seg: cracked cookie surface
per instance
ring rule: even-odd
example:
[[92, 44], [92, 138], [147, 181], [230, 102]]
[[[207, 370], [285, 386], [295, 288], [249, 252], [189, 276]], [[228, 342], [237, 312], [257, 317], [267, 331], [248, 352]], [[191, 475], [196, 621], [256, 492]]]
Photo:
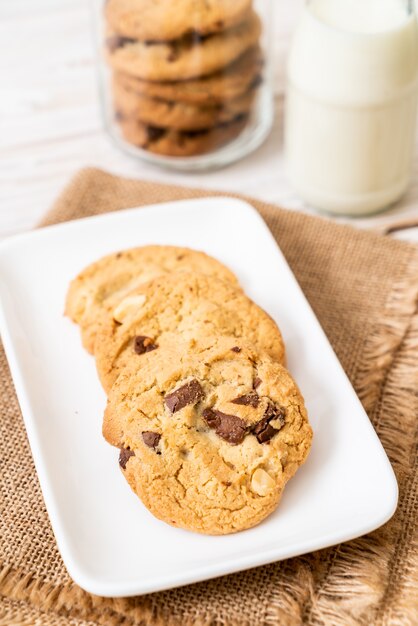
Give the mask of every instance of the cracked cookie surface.
[[239, 136], [248, 123], [248, 115], [242, 114], [230, 121], [210, 128], [191, 131], [182, 131], [149, 125], [137, 120], [120, 118], [118, 122], [121, 132], [125, 140], [132, 144], [155, 154], [177, 157], [193, 156], [208, 153], [227, 144]]
[[145, 81], [129, 75], [116, 72], [114, 76], [114, 82], [120, 87], [132, 94], [140, 94], [152, 98], [198, 105], [214, 105], [238, 98], [250, 90], [255, 88], [262, 82], [263, 56], [261, 49], [257, 46], [250, 49], [232, 64], [216, 73], [211, 75], [186, 81], [164, 82], [155, 82]]
[[[198, 105], [181, 102], [169, 101], [134, 93], [126, 89], [115, 80], [113, 86], [113, 100], [118, 121], [129, 120], [138, 121], [144, 124], [160, 128], [168, 128], [180, 131], [206, 130], [211, 127], [231, 122], [243, 115], [248, 115], [256, 95], [255, 88], [232, 100], [227, 101], [219, 105]], [[140, 140], [135, 143], [140, 144]]]
[[108, 442], [120, 448], [120, 467], [132, 489], [155, 516], [171, 525], [209, 534], [226, 534], [249, 528], [259, 523], [277, 507], [285, 485], [308, 456], [312, 435], [302, 397], [292, 378], [283, 366], [236, 339], [208, 337], [200, 350], [187, 351], [187, 342], [180, 346], [178, 339], [161, 351], [156, 350], [145, 354], [141, 369], [128, 368], [121, 374], [111, 390], [104, 418], [103, 433]]
[[202, 252], [180, 247], [155, 245], [129, 249], [106, 256], [88, 266], [71, 282], [66, 298], [65, 313], [71, 320], [80, 325], [83, 345], [89, 352], [93, 353], [96, 334], [102, 323], [117, 304], [133, 289], [139, 285], [164, 274], [191, 270], [217, 276], [236, 285], [238, 281], [232, 272], [217, 260]]
[[255, 12], [250, 12], [245, 20], [236, 26], [225, 31], [204, 37], [188, 36], [169, 42], [147, 42], [122, 36], [115, 32], [109, 32], [106, 41], [108, 62], [114, 70], [148, 81], [174, 81], [191, 79], [212, 74], [231, 64], [249, 49], [257, 45], [261, 32], [261, 24], [260, 19]]
[[274, 359], [283, 362], [285, 357], [284, 343], [279, 329], [269, 315], [247, 297], [242, 290], [227, 282], [212, 276], [196, 273], [181, 272], [160, 277], [134, 290], [118, 304], [98, 331], [95, 349], [96, 365], [104, 390], [109, 391], [121, 371], [131, 364], [140, 369], [145, 354], [151, 351], [163, 351], [166, 344], [178, 336], [179, 342], [188, 341], [190, 346], [201, 343], [208, 336], [221, 335], [233, 337], [237, 340], [243, 338], [250, 342], [260, 351], [265, 351]]
[[251, 0], [178, 0], [174, 2], [170, 0], [108, 0], [105, 7], [105, 15], [108, 21], [116, 31], [122, 35], [143, 40], [154, 41], [169, 40], [178, 38], [189, 32], [196, 32], [203, 35], [224, 30], [240, 22], [248, 11], [251, 5]]

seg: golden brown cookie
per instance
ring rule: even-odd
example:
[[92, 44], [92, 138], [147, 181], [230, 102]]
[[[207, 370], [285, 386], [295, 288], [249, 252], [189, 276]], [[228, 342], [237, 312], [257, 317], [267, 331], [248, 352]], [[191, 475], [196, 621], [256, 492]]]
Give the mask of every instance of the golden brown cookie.
[[145, 124], [136, 120], [119, 118], [118, 123], [123, 138], [129, 143], [155, 154], [172, 157], [180, 157], [196, 156], [208, 153], [224, 146], [238, 137], [247, 125], [249, 118], [245, 115], [241, 115], [231, 121], [208, 129], [181, 131]]
[[103, 434], [111, 444], [120, 448], [119, 463], [129, 484], [145, 505], [155, 516], [171, 525], [212, 535], [233, 533], [256, 525], [276, 509], [287, 482], [306, 459], [311, 445], [312, 434], [302, 396], [287, 370], [277, 362], [236, 340], [224, 338], [214, 338], [198, 352], [176, 342], [162, 350], [146, 354], [140, 370], [125, 370], [112, 388], [104, 418]]
[[164, 127], [174, 130], [189, 131], [205, 129], [235, 120], [239, 116], [248, 114], [254, 101], [256, 90], [253, 89], [238, 97], [220, 104], [199, 105], [153, 98], [140, 94], [136, 94], [128, 90], [116, 79], [113, 83], [113, 97], [114, 107], [119, 120], [136, 120], [148, 125]]
[[172, 341], [173, 336], [197, 345], [208, 336], [219, 335], [234, 337], [238, 340], [243, 338], [278, 361], [283, 363], [285, 351], [282, 336], [274, 321], [239, 289], [229, 282], [205, 274], [181, 272], [162, 276], [130, 292], [113, 310], [98, 332], [95, 347], [96, 366], [105, 391], [109, 391], [121, 371], [133, 363], [140, 367], [144, 354], [156, 350], [163, 350], [166, 343]]
[[153, 82], [142, 80], [130, 75], [116, 72], [114, 80], [118, 85], [131, 93], [168, 101], [181, 102], [198, 105], [220, 104], [238, 98], [252, 89], [256, 88], [260, 82], [263, 65], [263, 56], [260, 48], [257, 46], [252, 48], [239, 57], [235, 62], [216, 73], [208, 76], [184, 81], [168, 82]]
[[108, 0], [105, 7], [105, 17], [114, 30], [122, 35], [145, 41], [162, 41], [176, 39], [187, 33], [194, 32], [204, 35], [221, 31], [241, 22], [251, 5], [251, 0], [174, 0], [121, 0]]
[[199, 37], [191, 35], [169, 42], [160, 43], [154, 42], [146, 42], [121, 36], [115, 32], [109, 32], [107, 39], [107, 59], [113, 69], [148, 81], [163, 81], [184, 80], [209, 75], [228, 65], [238, 58], [246, 51], [257, 44], [261, 33], [261, 22], [255, 12], [251, 12], [247, 18], [240, 24], [226, 31], [204, 37]]
[[81, 327], [83, 345], [89, 352], [93, 352], [96, 333], [103, 321], [126, 294], [137, 286], [154, 278], [171, 272], [194, 271], [217, 276], [236, 285], [239, 284], [234, 274], [218, 261], [202, 252], [173, 246], [145, 246], [115, 253], [107, 256], [88, 266], [71, 282], [66, 299], [65, 314]]

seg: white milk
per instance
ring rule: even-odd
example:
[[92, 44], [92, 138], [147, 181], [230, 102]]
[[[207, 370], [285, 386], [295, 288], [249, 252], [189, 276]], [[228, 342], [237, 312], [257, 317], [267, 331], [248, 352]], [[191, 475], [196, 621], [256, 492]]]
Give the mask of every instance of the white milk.
[[315, 207], [331, 212], [361, 215], [382, 209], [400, 197], [410, 182], [416, 120], [418, 67], [418, 24], [415, 15], [408, 15], [405, 2], [398, 0], [312, 0], [305, 8], [293, 41], [289, 62], [285, 134], [287, 168], [291, 182], [300, 195]]

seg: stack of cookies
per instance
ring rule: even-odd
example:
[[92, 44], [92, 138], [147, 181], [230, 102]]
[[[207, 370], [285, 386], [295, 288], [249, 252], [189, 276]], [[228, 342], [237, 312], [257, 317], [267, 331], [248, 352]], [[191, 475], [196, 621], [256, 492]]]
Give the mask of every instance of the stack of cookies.
[[119, 462], [121, 470], [135, 493], [155, 516], [172, 525], [207, 534], [226, 534], [252, 527], [260, 522], [276, 508], [286, 483], [305, 460], [310, 449], [312, 434], [301, 393], [284, 366], [285, 351], [281, 334], [275, 322], [243, 292], [234, 274], [220, 262], [201, 252], [170, 246], [149, 246], [128, 250], [102, 258], [88, 267], [72, 281], [67, 295], [66, 314], [80, 326], [84, 347], [95, 356], [99, 378], [109, 397], [102, 427], [106, 441], [120, 449]]
[[160, 155], [183, 157], [203, 154], [217, 149], [237, 137], [245, 127], [250, 115], [261, 79], [263, 61], [260, 47], [261, 23], [252, 6], [252, 0], [122, 0], [108, 0], [104, 10], [106, 25], [106, 58], [111, 70], [114, 117], [125, 140], [133, 145]]

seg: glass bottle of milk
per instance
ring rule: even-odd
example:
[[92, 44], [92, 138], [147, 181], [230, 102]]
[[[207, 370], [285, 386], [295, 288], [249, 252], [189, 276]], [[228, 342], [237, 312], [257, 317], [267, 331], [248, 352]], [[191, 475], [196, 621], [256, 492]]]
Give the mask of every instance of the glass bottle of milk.
[[418, 27], [413, 0], [312, 0], [307, 2], [293, 40], [289, 60], [285, 131], [285, 145], [288, 176], [296, 191], [312, 206], [328, 212], [350, 215], [369, 214], [383, 209], [398, 199], [408, 187], [411, 175], [417, 112], [418, 68]]

